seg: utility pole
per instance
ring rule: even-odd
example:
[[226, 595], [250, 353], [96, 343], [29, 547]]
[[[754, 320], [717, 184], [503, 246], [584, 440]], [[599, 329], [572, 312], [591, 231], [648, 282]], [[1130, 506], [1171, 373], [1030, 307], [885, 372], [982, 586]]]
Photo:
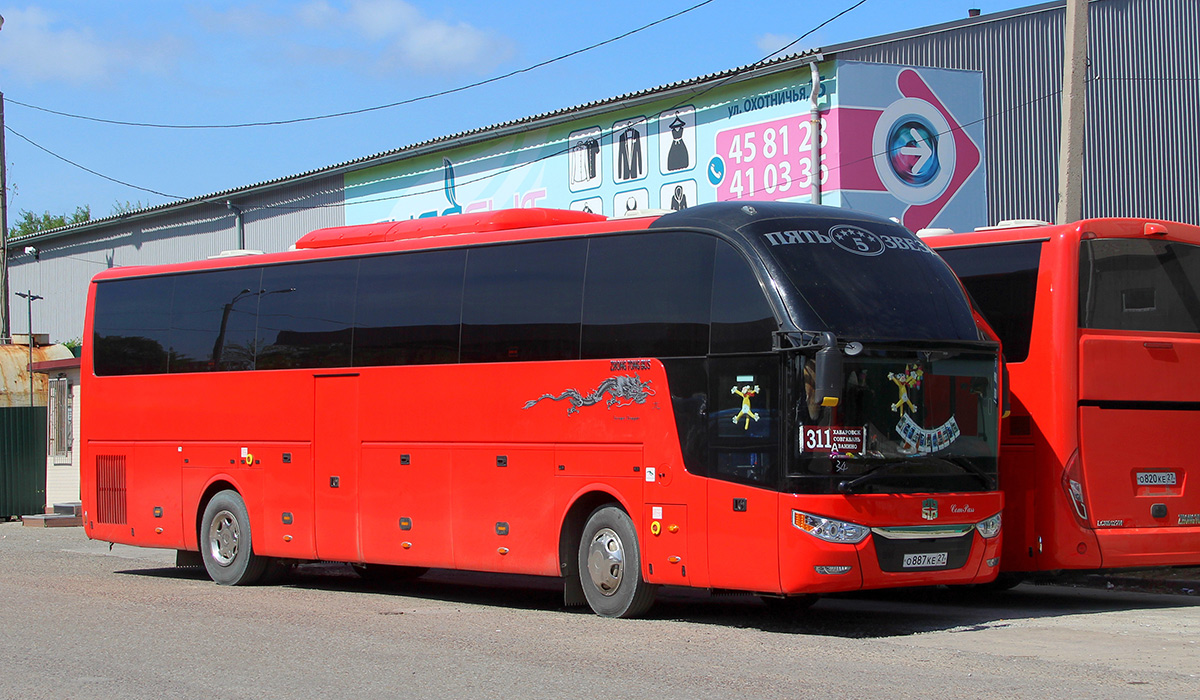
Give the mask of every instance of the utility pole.
[[[0, 342], [11, 342], [9, 303], [9, 280], [8, 267], [9, 249], [7, 219], [7, 186], [6, 173], [7, 167], [5, 147], [4, 106], [4, 96], [0, 91]], [[0, 18], [0, 27], [4, 19]]]
[[1084, 129], [1086, 114], [1087, 32], [1088, 0], [1067, 0], [1065, 9], [1062, 114], [1058, 177], [1057, 210], [1056, 223], [1063, 224], [1079, 220], [1082, 216]]
[[[7, 186], [6, 173], [7, 167], [5, 147], [4, 106], [4, 95], [0, 91], [0, 342], [11, 342], [9, 303], [8, 246], [7, 211]], [[0, 29], [2, 29], [5, 19], [0, 15]]]

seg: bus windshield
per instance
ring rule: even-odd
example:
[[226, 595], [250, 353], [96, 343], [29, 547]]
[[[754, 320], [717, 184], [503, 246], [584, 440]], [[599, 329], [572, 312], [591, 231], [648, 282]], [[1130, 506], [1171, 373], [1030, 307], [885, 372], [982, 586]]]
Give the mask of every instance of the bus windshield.
[[765, 219], [742, 231], [761, 240], [763, 250], [778, 266], [779, 278], [791, 283], [783, 292], [798, 325], [808, 331], [828, 330], [843, 337], [862, 339], [902, 339], [977, 340], [979, 336], [961, 286], [947, 265], [919, 239], [897, 224], [846, 216]]
[[842, 399], [836, 408], [819, 407], [812, 398], [816, 364], [810, 355], [795, 361], [793, 381], [805, 385], [797, 388], [795, 458], [789, 461], [788, 490], [803, 493], [889, 493], [990, 491], [996, 489], [998, 438], [997, 363], [995, 354], [982, 350], [940, 349], [918, 351], [867, 347], [844, 361]]

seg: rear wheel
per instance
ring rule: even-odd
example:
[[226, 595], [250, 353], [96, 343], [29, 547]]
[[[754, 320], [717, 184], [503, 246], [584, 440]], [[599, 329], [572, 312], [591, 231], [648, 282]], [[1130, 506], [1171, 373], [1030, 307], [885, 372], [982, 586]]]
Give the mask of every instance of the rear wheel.
[[269, 558], [255, 555], [252, 548], [252, 538], [248, 514], [243, 499], [236, 491], [226, 490], [218, 493], [211, 499], [205, 509], [201, 526], [200, 549], [205, 567], [210, 577], [220, 585], [248, 585], [258, 581], [271, 562]]
[[583, 531], [578, 552], [578, 571], [586, 600], [593, 611], [602, 616], [625, 618], [640, 616], [648, 610], [653, 603], [657, 587], [644, 581], [641, 575], [640, 556], [636, 532], [628, 513], [616, 506], [608, 505], [596, 509], [589, 517]]

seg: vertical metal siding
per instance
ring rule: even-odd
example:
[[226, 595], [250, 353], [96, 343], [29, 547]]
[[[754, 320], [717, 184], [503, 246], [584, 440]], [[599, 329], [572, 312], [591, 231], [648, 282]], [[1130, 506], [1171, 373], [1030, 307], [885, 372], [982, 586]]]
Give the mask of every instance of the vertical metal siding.
[[[1200, 223], [1200, 187], [1197, 183], [1196, 164], [1200, 162], [1200, 88], [1196, 37], [1200, 35], [1200, 4], [1193, 0], [1094, 0], [1089, 8], [1089, 58], [1091, 63], [1086, 134], [1084, 216], [1144, 216]], [[989, 223], [1012, 218], [1054, 219], [1056, 209], [1064, 13], [1060, 4], [997, 20], [839, 52], [840, 59], [976, 70], [984, 72], [988, 171]]]
[[45, 406], [37, 407], [14, 407], [0, 409], [0, 517], [41, 514], [46, 504], [46, 448], [47, 412]]
[[[222, 200], [162, 214], [158, 217], [132, 222], [118, 221], [80, 237], [67, 237], [38, 244], [38, 257], [21, 253], [10, 260], [10, 289], [14, 292], [29, 289], [45, 298], [33, 304], [34, 332], [48, 333], [53, 343], [81, 338], [83, 330], [84, 301], [91, 276], [113, 266], [150, 265], [199, 260], [237, 247], [236, 218]], [[267, 252], [286, 251], [300, 236], [314, 229], [345, 224], [342, 176], [331, 176], [276, 189], [234, 202], [243, 209], [246, 247]], [[12, 332], [24, 333], [28, 324], [25, 301], [13, 295], [10, 306]]]

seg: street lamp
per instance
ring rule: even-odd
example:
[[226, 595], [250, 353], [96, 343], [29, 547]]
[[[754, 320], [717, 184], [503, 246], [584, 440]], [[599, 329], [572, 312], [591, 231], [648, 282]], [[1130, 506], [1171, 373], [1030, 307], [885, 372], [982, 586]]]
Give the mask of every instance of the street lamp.
[[34, 340], [32, 329], [32, 302], [36, 300], [43, 300], [42, 296], [33, 294], [30, 289], [25, 293], [16, 292], [16, 295], [27, 299], [28, 315], [28, 342], [29, 364], [29, 387], [30, 407], [34, 407], [34, 384], [32, 366], [33, 361], [32, 356], [32, 352]]

